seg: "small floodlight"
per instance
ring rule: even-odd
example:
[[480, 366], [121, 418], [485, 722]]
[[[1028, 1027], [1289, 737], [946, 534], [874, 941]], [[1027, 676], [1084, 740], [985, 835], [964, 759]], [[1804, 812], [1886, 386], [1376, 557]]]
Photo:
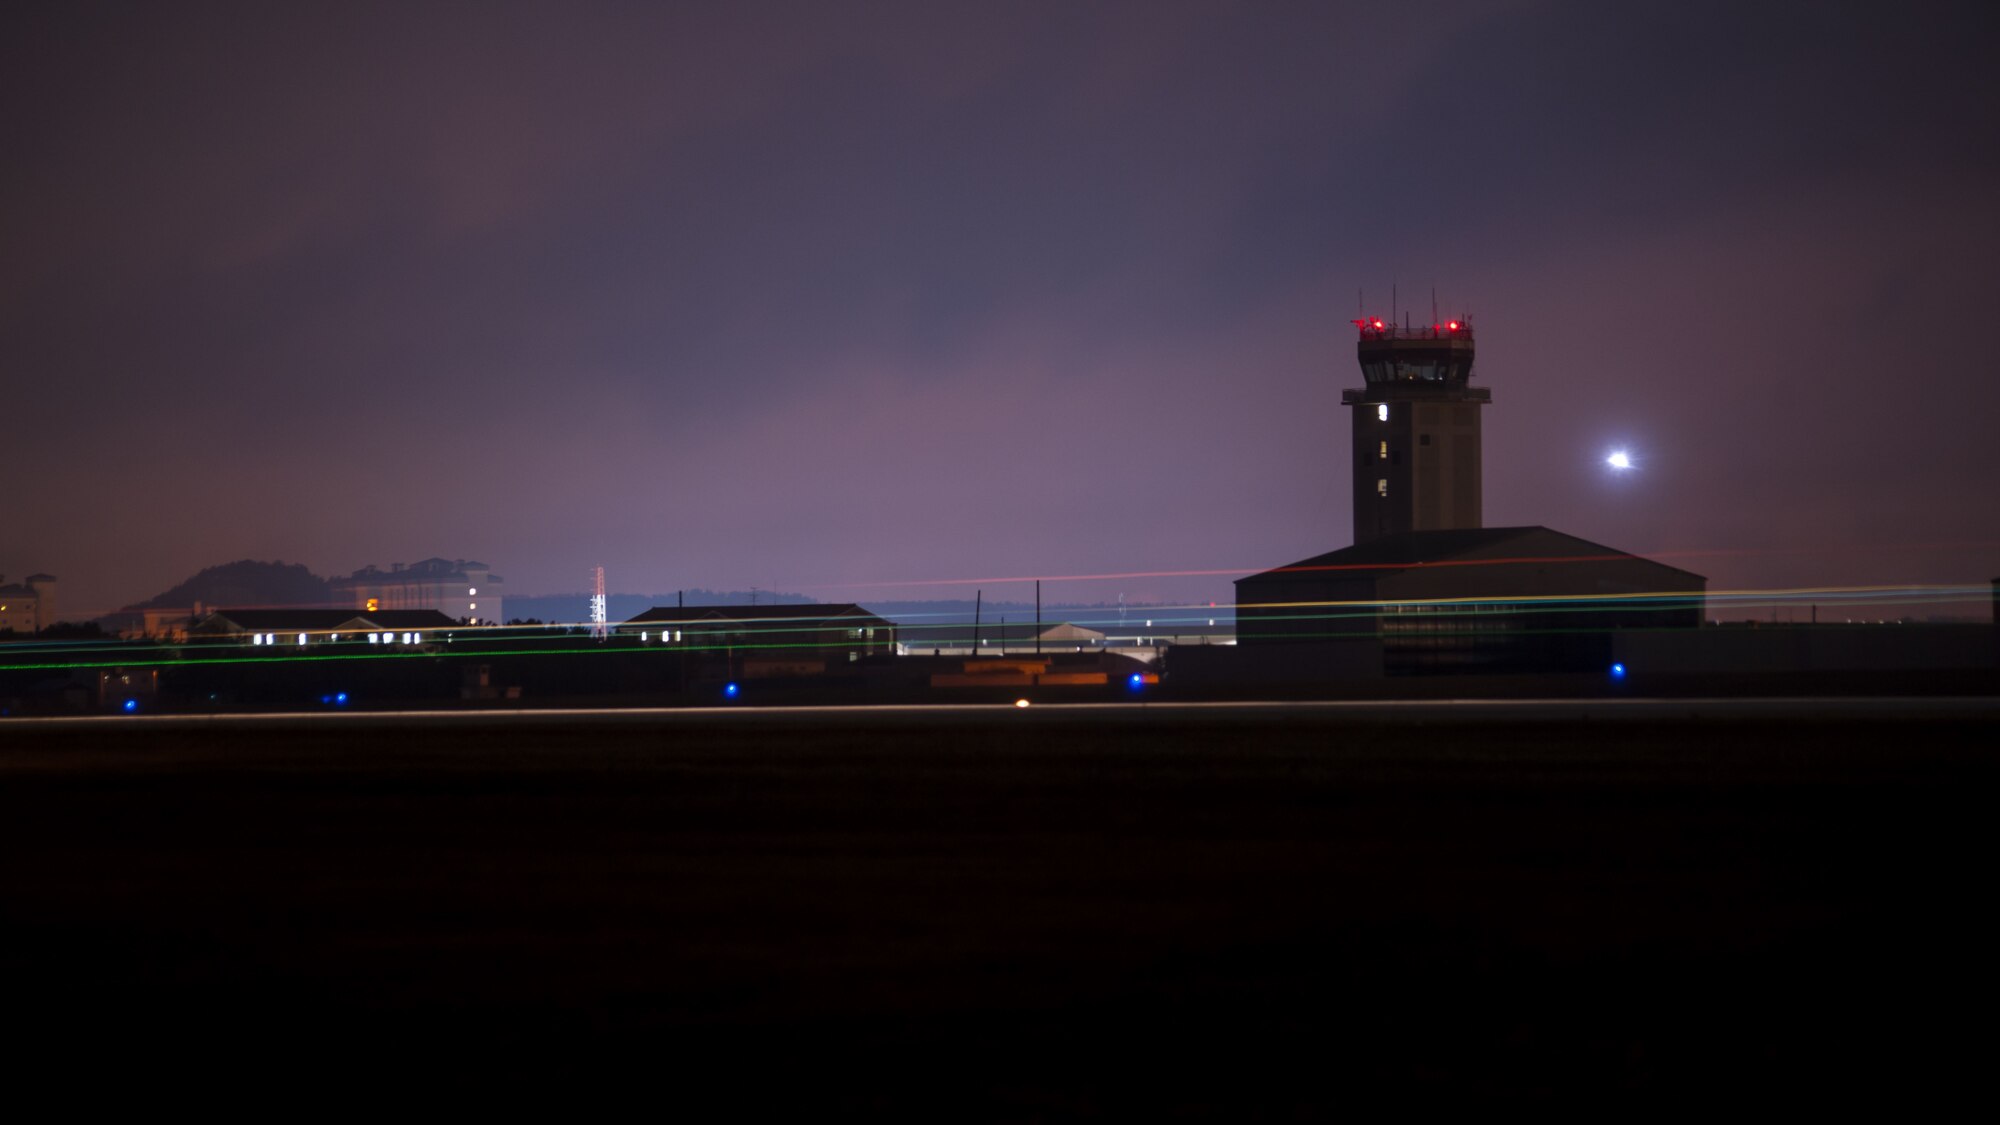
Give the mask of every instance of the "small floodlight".
[[1020, 698], [1015, 701], [1014, 706], [1018, 709], [1026, 709], [1031, 705], [1029, 700], [1025, 698]]
[[1606, 458], [1606, 462], [1612, 469], [1622, 471], [1632, 469], [1632, 462], [1628, 452], [1622, 449], [1612, 451]]

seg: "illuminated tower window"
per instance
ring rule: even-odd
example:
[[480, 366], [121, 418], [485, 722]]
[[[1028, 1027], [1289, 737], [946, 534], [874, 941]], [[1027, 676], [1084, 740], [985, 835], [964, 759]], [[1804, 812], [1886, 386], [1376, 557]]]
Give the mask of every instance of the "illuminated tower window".
[[1377, 486], [1378, 495], [1386, 498], [1388, 494], [1388, 481], [1385, 479], [1378, 479]]
[[1385, 460], [1389, 458], [1389, 450], [1388, 443], [1386, 440], [1379, 443], [1378, 459]]

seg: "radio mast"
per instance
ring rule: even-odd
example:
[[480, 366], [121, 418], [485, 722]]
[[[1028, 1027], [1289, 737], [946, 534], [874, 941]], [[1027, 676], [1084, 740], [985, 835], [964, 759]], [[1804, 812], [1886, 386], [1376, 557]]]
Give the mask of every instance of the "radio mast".
[[594, 570], [594, 590], [590, 603], [591, 636], [601, 640], [608, 636], [607, 611], [607, 599], [603, 566], [597, 566]]

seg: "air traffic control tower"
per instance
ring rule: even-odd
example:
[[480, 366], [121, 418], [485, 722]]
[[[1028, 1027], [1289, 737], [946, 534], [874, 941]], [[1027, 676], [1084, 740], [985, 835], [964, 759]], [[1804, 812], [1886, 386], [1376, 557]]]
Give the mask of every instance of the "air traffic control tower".
[[1468, 386], [1475, 353], [1470, 323], [1454, 320], [1414, 329], [1375, 319], [1360, 319], [1357, 353], [1366, 385], [1343, 392], [1342, 403], [1353, 408], [1353, 531], [1355, 544], [1402, 532], [1482, 527], [1481, 408], [1491, 401], [1490, 390]]

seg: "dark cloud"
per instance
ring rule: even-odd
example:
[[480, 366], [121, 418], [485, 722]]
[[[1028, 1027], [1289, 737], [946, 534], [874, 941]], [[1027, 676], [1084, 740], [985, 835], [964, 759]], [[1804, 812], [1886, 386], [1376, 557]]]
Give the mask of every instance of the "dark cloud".
[[[78, 607], [135, 600], [229, 557], [285, 557], [327, 572], [437, 553], [485, 558], [524, 593], [574, 589], [602, 561], [620, 589], [820, 585], [941, 577], [1258, 568], [1346, 543], [1346, 438], [1338, 391], [1355, 380], [1346, 321], [1358, 286], [1427, 315], [1431, 287], [1481, 325], [1480, 379], [1489, 385], [1487, 520], [1546, 523], [1632, 549], [1669, 551], [1722, 584], [1978, 580], [2000, 570], [2000, 524], [1984, 497], [2000, 474], [1989, 422], [2000, 405], [1976, 358], [1996, 287], [1994, 80], [1966, 51], [1980, 36], [1977, 7], [1790, 5], [928, 5], [63, 6], [34, 13], [5, 47], [0, 125], [0, 359], [22, 418], [0, 456], [18, 491], [0, 570], [62, 574]], [[1219, 578], [1079, 585], [1073, 595], [1228, 596]], [[1613, 486], [1594, 463], [1613, 440], [1644, 452], [1643, 472]]]

